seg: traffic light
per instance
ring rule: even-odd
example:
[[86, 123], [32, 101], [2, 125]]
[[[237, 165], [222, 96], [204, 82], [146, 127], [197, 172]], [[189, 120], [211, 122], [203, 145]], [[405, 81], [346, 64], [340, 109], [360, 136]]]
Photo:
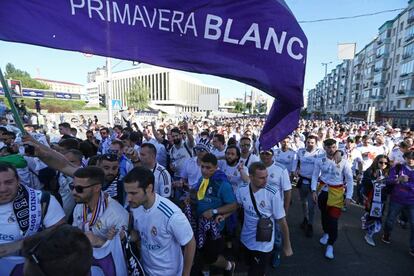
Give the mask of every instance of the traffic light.
[[104, 94], [99, 94], [99, 104], [104, 107], [106, 107], [106, 95]]

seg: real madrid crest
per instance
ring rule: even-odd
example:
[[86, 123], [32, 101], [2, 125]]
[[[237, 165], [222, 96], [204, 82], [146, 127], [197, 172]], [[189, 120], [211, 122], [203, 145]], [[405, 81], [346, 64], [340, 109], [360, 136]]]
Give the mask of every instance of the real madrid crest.
[[260, 207], [264, 208], [265, 206], [265, 202], [263, 201], [260, 202]]
[[212, 187], [209, 187], [208, 190], [208, 194], [212, 194]]
[[152, 237], [153, 235], [154, 237], [157, 236], [157, 230], [155, 226], [153, 226], [151, 230]]
[[270, 176], [272, 178], [274, 178], [274, 173], [271, 173]]

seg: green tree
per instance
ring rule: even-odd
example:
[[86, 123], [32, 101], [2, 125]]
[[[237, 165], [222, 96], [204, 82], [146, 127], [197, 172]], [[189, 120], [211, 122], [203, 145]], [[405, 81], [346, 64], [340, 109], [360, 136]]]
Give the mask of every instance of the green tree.
[[233, 106], [234, 106], [234, 108], [233, 112], [238, 113], [243, 113], [245, 111], [246, 107], [244, 103], [240, 101], [232, 101], [234, 102], [229, 102], [228, 105]]
[[246, 102], [245, 109], [247, 109], [247, 110], [251, 115], [252, 111], [251, 108], [252, 110], [252, 104], [253, 103], [249, 102], [247, 104]]
[[34, 79], [30, 76], [30, 74], [25, 71], [18, 69], [16, 69], [14, 65], [11, 63], [6, 64], [5, 77], [6, 79], [19, 80], [21, 81], [23, 87], [28, 88], [46, 89], [50, 89], [51, 88], [47, 85], [42, 83]]
[[149, 95], [150, 93], [148, 88], [143, 85], [141, 81], [135, 81], [135, 82], [132, 87], [127, 93], [127, 103], [128, 107], [132, 107], [136, 109], [144, 109], [149, 106], [148, 105], [150, 101]]

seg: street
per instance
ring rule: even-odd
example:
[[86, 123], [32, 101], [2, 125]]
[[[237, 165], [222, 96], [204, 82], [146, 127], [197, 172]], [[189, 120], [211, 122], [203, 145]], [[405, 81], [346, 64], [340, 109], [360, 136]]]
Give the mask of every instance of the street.
[[323, 230], [320, 225], [319, 209], [315, 213], [314, 234], [313, 238], [309, 238], [305, 237], [303, 231], [299, 226], [303, 219], [301, 211], [299, 198], [296, 190], [293, 190], [293, 203], [290, 209], [288, 219], [290, 230], [291, 239], [294, 255], [289, 258], [283, 257], [281, 267], [273, 270], [267, 275], [350, 275], [354, 276], [361, 275], [414, 275], [414, 257], [410, 256], [408, 252], [409, 236], [409, 229], [404, 230], [396, 224], [391, 237], [392, 243], [388, 245], [380, 241], [380, 234], [376, 234], [376, 247], [369, 246], [363, 238], [365, 233], [361, 228], [361, 223], [360, 218], [364, 212], [361, 206], [351, 206], [347, 211], [343, 213], [339, 221], [338, 239], [334, 247], [335, 259], [331, 261], [324, 257], [325, 247], [319, 244], [319, 239]]

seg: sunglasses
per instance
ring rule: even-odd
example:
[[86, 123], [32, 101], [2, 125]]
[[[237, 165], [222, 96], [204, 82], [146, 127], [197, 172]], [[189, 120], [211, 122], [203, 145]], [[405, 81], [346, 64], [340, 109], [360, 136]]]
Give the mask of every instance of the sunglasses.
[[69, 187], [71, 190], [75, 190], [77, 194], [78, 193], [80, 194], [84, 192], [84, 189], [89, 188], [96, 185], [100, 185], [102, 183], [96, 183], [86, 186], [78, 186], [80, 185], [75, 186], [72, 182], [70, 185], [69, 183]]
[[387, 165], [389, 163], [387, 162], [378, 162], [378, 164], [383, 165]]

